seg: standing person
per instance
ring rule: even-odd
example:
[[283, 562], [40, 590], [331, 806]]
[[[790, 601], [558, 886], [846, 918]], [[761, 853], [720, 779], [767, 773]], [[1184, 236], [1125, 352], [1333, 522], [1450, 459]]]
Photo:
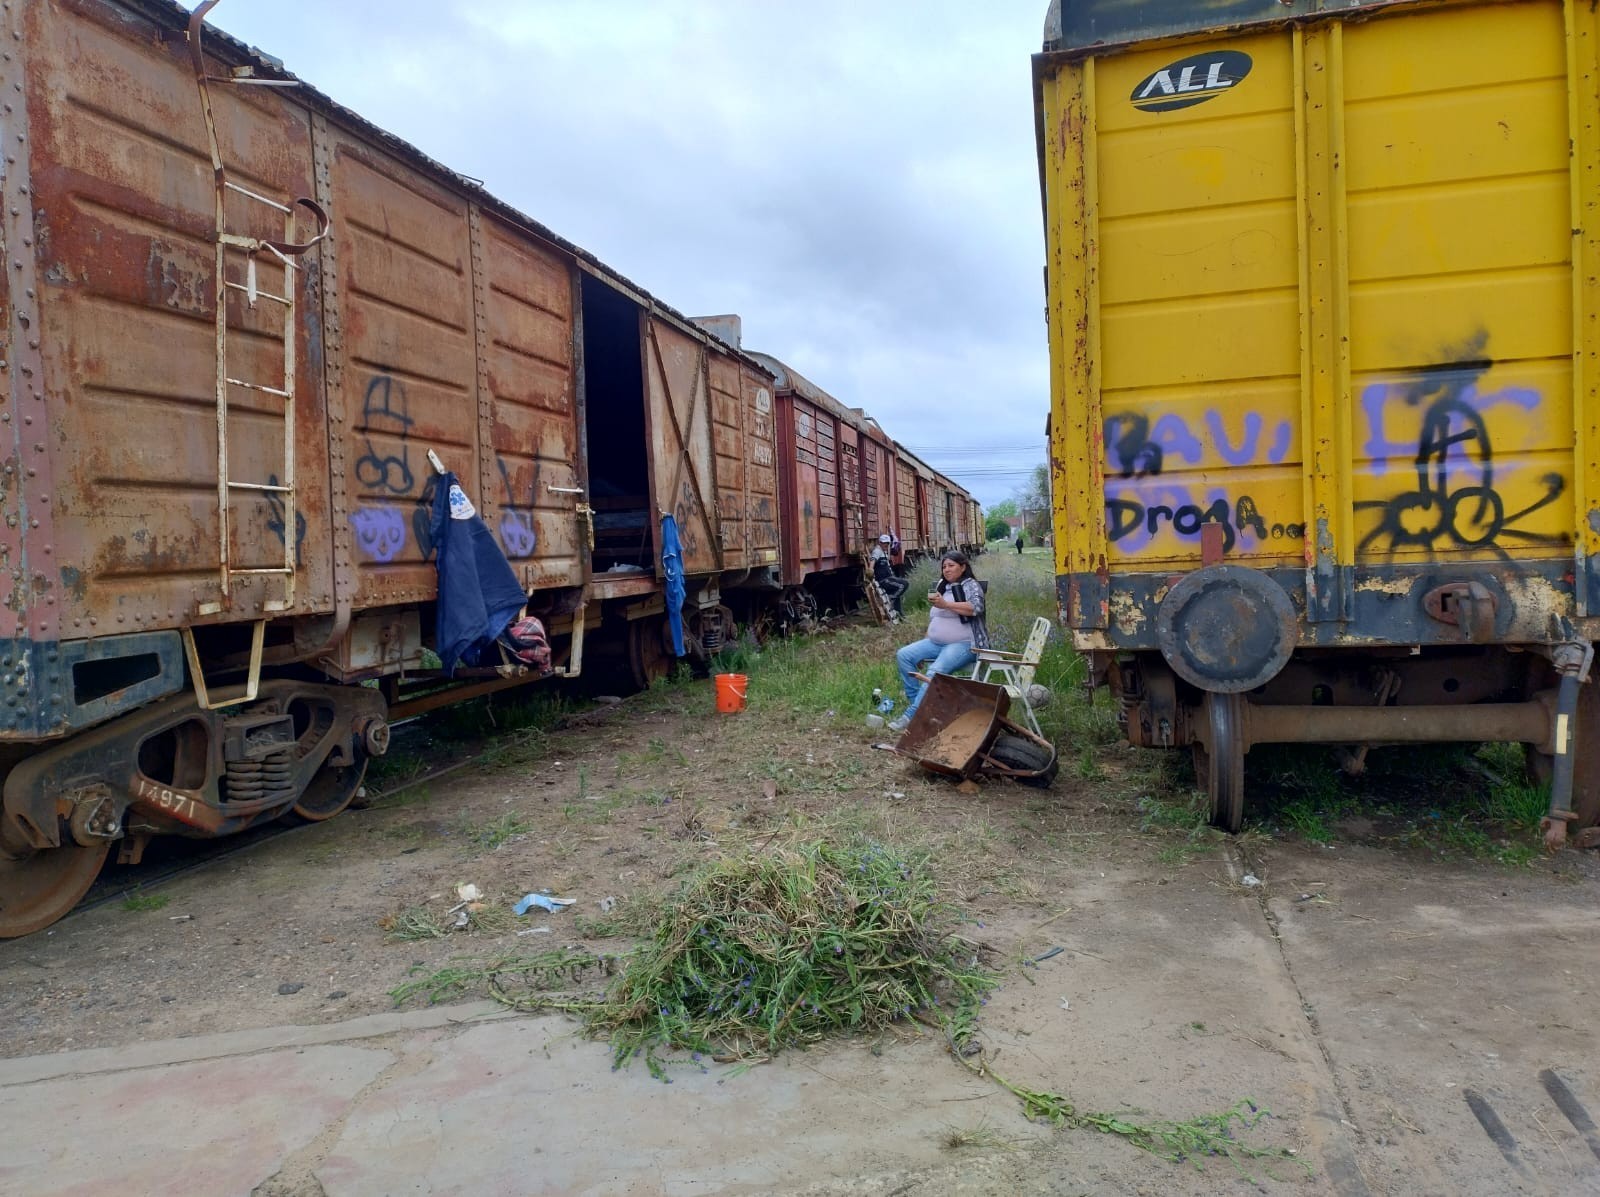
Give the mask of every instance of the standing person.
[[870, 555], [873, 578], [888, 600], [897, 616], [903, 616], [902, 596], [910, 583], [894, 574], [891, 559], [893, 541], [889, 533], [883, 533], [879, 538]]
[[1019, 530], [1016, 538], [1015, 545], [1016, 550], [1019, 555], [1023, 553], [1024, 545], [1024, 536], [1023, 532]]
[[926, 638], [902, 647], [896, 654], [898, 669], [909, 705], [904, 714], [887, 726], [895, 732], [903, 731], [915, 715], [927, 687], [913, 677], [924, 661], [932, 661], [927, 674], [952, 674], [970, 665], [975, 659], [975, 649], [990, 647], [985, 618], [985, 598], [982, 585], [972, 572], [968, 558], [962, 551], [950, 550], [941, 557], [941, 579], [936, 588], [929, 593], [930, 619]]

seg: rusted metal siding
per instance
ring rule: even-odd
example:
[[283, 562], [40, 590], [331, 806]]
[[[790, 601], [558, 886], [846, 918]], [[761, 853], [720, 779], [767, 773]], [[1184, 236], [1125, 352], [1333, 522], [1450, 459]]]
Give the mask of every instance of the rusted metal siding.
[[587, 533], [577, 509], [582, 480], [578, 476], [579, 448], [575, 406], [573, 278], [566, 261], [501, 221], [486, 215], [480, 218], [481, 268], [484, 301], [482, 347], [490, 406], [490, 445], [493, 475], [482, 487], [480, 509], [528, 590], [581, 584], [588, 554]]
[[[185, 46], [125, 12], [85, 2], [25, 5], [25, 93], [35, 222], [33, 245], [12, 247], [32, 258], [40, 317], [29, 336], [42, 342], [42, 382], [50, 412], [22, 410], [22, 471], [50, 480], [49, 492], [29, 507], [30, 570], [39, 603], [58, 615], [62, 638], [174, 627], [195, 621], [198, 606], [220, 599], [213, 184], [205, 127]], [[288, 531], [278, 496], [237, 491], [229, 506], [230, 556], [236, 567], [282, 566], [285, 534], [300, 545], [295, 612], [326, 610], [333, 604], [324, 405], [315, 323], [302, 321], [296, 347], [301, 373], [296, 416], [297, 527]], [[244, 185], [281, 203], [313, 193], [309, 118], [280, 93], [222, 87], [214, 94], [217, 132], [230, 173]], [[267, 394], [230, 388], [229, 476], [234, 480], [276, 484], [283, 476], [283, 401]], [[230, 293], [228, 374], [282, 384], [281, 314], [264, 302], [254, 311]], [[282, 588], [282, 579], [238, 578], [222, 618], [253, 619]], [[281, 239], [282, 216], [234, 195], [226, 208], [229, 231]], [[263, 291], [282, 292], [283, 272], [262, 262], [259, 281]], [[314, 310], [316, 293], [302, 270], [295, 283], [302, 310]], [[236, 260], [228, 278], [244, 281]]]
[[460, 480], [528, 589], [581, 585], [588, 546], [576, 509], [578, 443], [575, 408], [572, 276], [563, 257], [348, 133], [333, 129], [328, 148], [341, 325], [339, 405], [332, 435], [341, 440], [346, 519], [352, 534], [357, 608], [432, 599], [436, 588], [429, 524], [434, 481], [426, 454], [431, 448]]
[[862, 438], [862, 447], [866, 510], [865, 519], [869, 541], [886, 532], [900, 533], [901, 524], [897, 517], [897, 505], [895, 485], [895, 467], [893, 449], [885, 437], [869, 428]]
[[466, 202], [362, 141], [335, 128], [330, 146], [333, 236], [336, 240], [342, 327], [342, 393], [335, 396], [335, 436], [344, 442], [342, 485], [354, 538], [357, 608], [432, 599], [436, 585], [428, 530], [432, 477], [426, 453], [431, 448], [459, 478], [475, 503], [483, 499], [478, 458], [479, 428], [471, 236]]
[[926, 552], [929, 548], [926, 539], [924, 520], [921, 513], [917, 472], [914, 463], [904, 454], [897, 451], [894, 460], [895, 487], [898, 534], [906, 551]]
[[776, 482], [774, 462], [771, 379], [714, 346], [708, 350], [708, 360], [719, 531], [724, 569], [735, 570], [778, 562], [778, 538], [775, 514]]
[[864, 502], [859, 430], [847, 421], [840, 421], [838, 428], [840, 476], [840, 513], [842, 544], [840, 549], [845, 557], [862, 554], [865, 546]]
[[1295, 18], [1312, 18], [1327, 13], [1350, 14], [1357, 9], [1376, 9], [1420, 0], [1205, 0], [1141, 0], [1136, 4], [1123, 0], [1051, 0], [1045, 22], [1046, 50], [1099, 49], [1115, 45], [1155, 41], [1195, 32], [1282, 24]]
[[740, 374], [744, 403], [746, 428], [744, 467], [746, 479], [745, 498], [746, 508], [747, 566], [769, 566], [778, 564], [780, 551], [779, 506], [779, 485], [774, 414], [774, 392], [771, 377], [745, 365]]
[[929, 480], [930, 533], [934, 547], [940, 549], [947, 547], [952, 543], [951, 507], [953, 493], [942, 480], [936, 477]]
[[657, 316], [645, 316], [646, 334], [644, 344], [650, 474], [656, 511], [674, 516], [682, 546], [684, 571], [690, 575], [715, 573], [721, 569], [723, 556], [717, 522], [715, 457], [710, 429], [712, 422], [707, 345]]

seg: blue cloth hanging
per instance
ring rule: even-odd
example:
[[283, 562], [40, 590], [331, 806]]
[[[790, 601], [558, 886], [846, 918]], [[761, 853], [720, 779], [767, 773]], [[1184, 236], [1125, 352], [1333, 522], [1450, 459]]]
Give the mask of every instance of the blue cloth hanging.
[[682, 609], [686, 596], [682, 552], [675, 520], [672, 515], [662, 515], [662, 563], [665, 579], [665, 602], [675, 653], [679, 658], [686, 655], [683, 631]]
[[434, 495], [430, 531], [436, 554], [438, 585], [436, 648], [447, 677], [452, 675], [459, 662], [476, 663], [478, 651], [496, 641], [528, 601], [527, 595], [499, 546], [458, 483], [456, 475], [446, 472], [439, 476]]

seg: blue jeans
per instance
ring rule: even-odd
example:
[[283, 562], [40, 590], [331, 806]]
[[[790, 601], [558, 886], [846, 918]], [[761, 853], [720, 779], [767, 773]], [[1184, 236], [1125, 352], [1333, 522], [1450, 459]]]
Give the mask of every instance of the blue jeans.
[[970, 642], [940, 645], [927, 637], [898, 649], [896, 656], [897, 665], [909, 705], [903, 716], [908, 720], [914, 716], [927, 687], [912, 676], [923, 662], [931, 660], [932, 665], [925, 671], [929, 677], [935, 674], [953, 674], [971, 665], [975, 658], [975, 653]]

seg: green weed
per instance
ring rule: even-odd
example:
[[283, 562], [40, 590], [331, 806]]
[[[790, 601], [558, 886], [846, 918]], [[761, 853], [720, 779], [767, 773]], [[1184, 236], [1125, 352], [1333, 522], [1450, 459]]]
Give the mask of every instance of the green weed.
[[131, 912], [153, 911], [165, 908], [170, 902], [170, 895], [163, 893], [145, 893], [139, 892], [130, 894], [122, 900], [121, 906], [123, 910]]
[[507, 811], [497, 818], [482, 824], [464, 826], [464, 834], [469, 841], [484, 848], [494, 850], [512, 840], [529, 834], [534, 826], [513, 811]]
[[575, 919], [575, 931], [583, 939], [639, 938], [652, 933], [660, 915], [662, 900], [659, 896], [646, 893], [637, 893], [619, 898], [609, 911], [592, 916], [579, 914]]
[[379, 923], [390, 941], [411, 942], [445, 937], [447, 931], [440, 917], [421, 904], [403, 910], [389, 916]]

